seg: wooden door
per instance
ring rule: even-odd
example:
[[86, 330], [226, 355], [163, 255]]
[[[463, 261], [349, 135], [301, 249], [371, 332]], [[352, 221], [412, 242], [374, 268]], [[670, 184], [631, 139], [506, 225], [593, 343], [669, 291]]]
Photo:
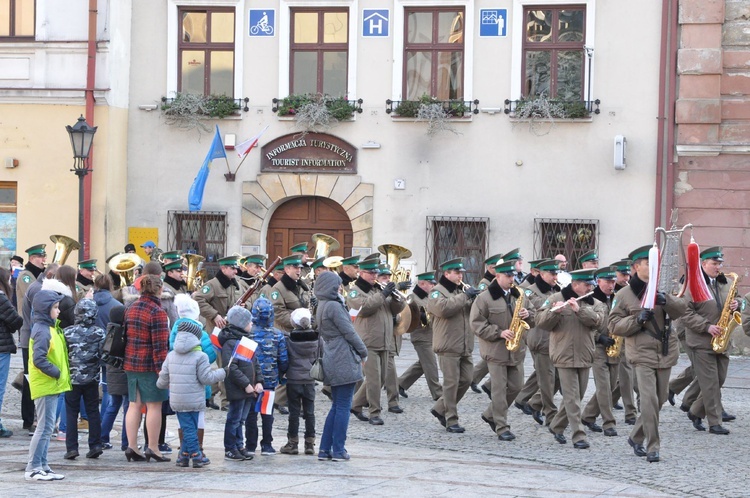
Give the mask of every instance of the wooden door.
[[328, 255], [338, 255], [347, 257], [351, 255], [353, 240], [352, 227], [347, 214], [339, 204], [326, 198], [320, 197], [299, 197], [286, 202], [277, 208], [270, 221], [267, 234], [267, 251], [270, 261], [278, 255], [283, 257], [290, 254], [290, 247], [306, 241], [309, 249], [308, 254], [312, 257], [315, 251], [311, 238], [314, 233], [323, 233], [331, 236], [338, 240], [341, 246], [338, 250], [332, 252]]

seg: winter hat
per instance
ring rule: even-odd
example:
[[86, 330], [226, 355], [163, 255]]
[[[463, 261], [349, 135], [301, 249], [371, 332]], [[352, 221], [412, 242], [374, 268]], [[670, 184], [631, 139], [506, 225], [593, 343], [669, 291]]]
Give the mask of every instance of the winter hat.
[[198, 321], [200, 315], [200, 311], [198, 303], [186, 294], [177, 294], [174, 299], [174, 303], [177, 309], [180, 318], [187, 318]]
[[202, 336], [202, 327], [196, 322], [192, 320], [181, 320], [178, 324], [177, 331], [190, 333], [194, 335], [200, 339]]
[[125, 312], [126, 310], [125, 306], [119, 305], [114, 307], [110, 310], [109, 317], [110, 322], [122, 325], [124, 321]]
[[232, 325], [236, 327], [240, 328], [244, 330], [248, 325], [252, 323], [252, 314], [246, 308], [239, 306], [233, 306], [229, 311], [227, 315], [227, 321]]
[[311, 323], [311, 314], [308, 308], [296, 308], [291, 314], [291, 319], [292, 323], [300, 328], [305, 329], [309, 328]]
[[74, 313], [76, 323], [91, 323], [96, 319], [98, 308], [97, 304], [92, 299], [84, 298], [79, 301], [75, 306]]

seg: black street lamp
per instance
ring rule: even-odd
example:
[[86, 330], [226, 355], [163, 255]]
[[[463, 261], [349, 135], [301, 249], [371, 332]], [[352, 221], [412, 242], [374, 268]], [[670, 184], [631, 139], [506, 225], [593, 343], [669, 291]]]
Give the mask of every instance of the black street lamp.
[[[92, 170], [88, 168], [88, 159], [97, 127], [90, 127], [81, 114], [74, 126], [66, 126], [66, 129], [69, 134], [74, 155], [74, 165], [72, 171], [79, 177], [79, 230], [78, 239], [85, 254], [87, 246], [84, 240], [84, 177]], [[83, 255], [79, 255], [79, 260], [83, 259]]]

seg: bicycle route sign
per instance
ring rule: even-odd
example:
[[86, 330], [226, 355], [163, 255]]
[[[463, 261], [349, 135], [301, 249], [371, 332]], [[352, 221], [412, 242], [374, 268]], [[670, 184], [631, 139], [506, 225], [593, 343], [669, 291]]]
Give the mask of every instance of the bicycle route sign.
[[275, 9], [249, 9], [249, 36], [258, 37], [272, 37], [275, 33]]

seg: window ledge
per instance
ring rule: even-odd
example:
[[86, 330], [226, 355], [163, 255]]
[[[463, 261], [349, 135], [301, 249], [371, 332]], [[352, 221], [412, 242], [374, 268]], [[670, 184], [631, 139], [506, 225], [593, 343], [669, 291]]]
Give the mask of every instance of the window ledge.
[[593, 122], [593, 117], [583, 118], [554, 118], [550, 119], [546, 118], [517, 118], [510, 116], [509, 119], [512, 123], [537, 122], [541, 122], [560, 123], [585, 124]]
[[[297, 121], [297, 118], [293, 116], [277, 116], [277, 120], [280, 121], [294, 122]], [[357, 120], [355, 115], [350, 118], [336, 121], [339, 123], [354, 122]]]
[[[402, 117], [395, 115], [390, 116], [392, 122], [414, 122], [418, 123], [421, 122], [425, 123], [429, 121], [425, 119], [420, 119], [413, 117]], [[452, 123], [468, 123], [473, 121], [473, 115], [468, 116], [458, 117], [452, 117], [446, 119], [449, 121]]]

